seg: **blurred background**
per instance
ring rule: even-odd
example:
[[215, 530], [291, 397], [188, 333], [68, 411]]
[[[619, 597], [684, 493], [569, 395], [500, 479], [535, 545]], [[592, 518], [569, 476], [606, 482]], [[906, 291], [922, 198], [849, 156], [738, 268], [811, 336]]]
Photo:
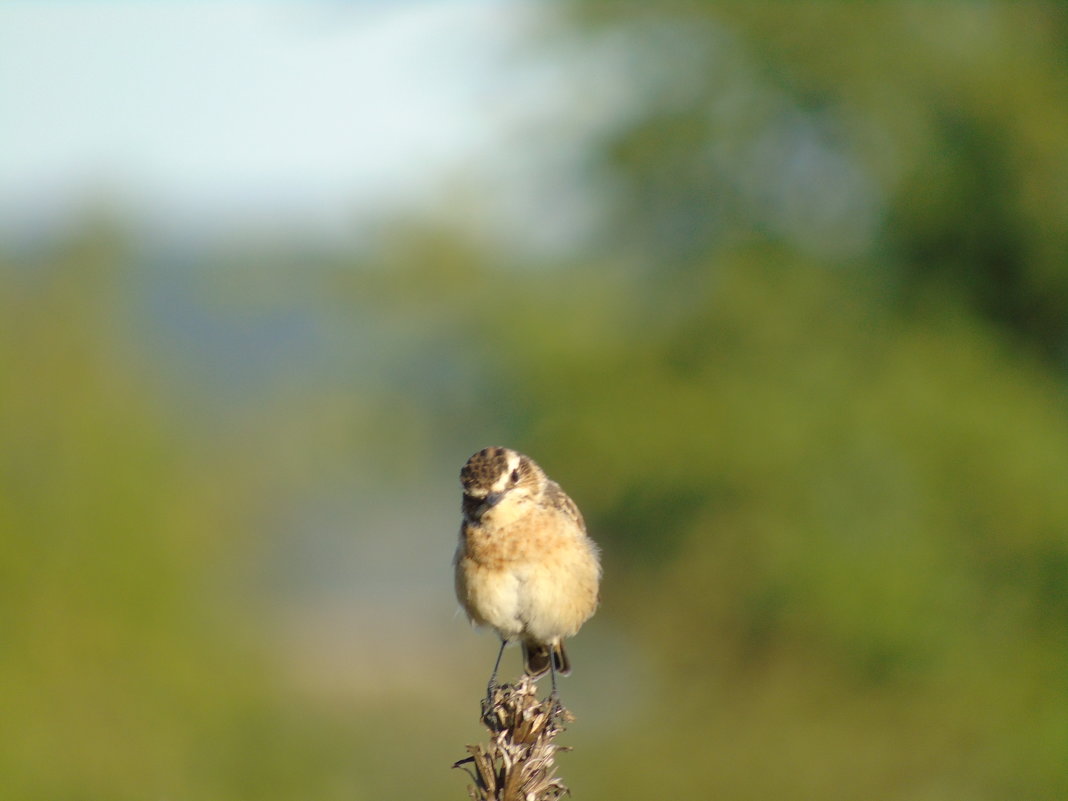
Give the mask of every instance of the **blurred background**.
[[456, 610], [449, 565], [459, 522], [458, 468], [474, 450], [501, 443], [529, 452], [579, 503], [605, 560], [602, 609], [571, 646], [575, 670], [562, 695], [576, 715], [560, 765], [577, 799], [1068, 799], [1068, 10], [1052, 3], [701, 4], [631, 12], [595, 3], [439, 1], [179, 4], [7, 2], [0, 10], [0, 780], [10, 799], [278, 799], [465, 798], [466, 776], [448, 767], [483, 735], [476, 717], [497, 642], [472, 631]]

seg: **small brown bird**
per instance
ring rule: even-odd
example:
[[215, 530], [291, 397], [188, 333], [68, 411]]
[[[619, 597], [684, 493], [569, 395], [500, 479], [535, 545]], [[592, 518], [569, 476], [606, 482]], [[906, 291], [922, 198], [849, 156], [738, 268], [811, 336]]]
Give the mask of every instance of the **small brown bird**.
[[489, 683], [491, 696], [504, 648], [512, 639], [521, 641], [527, 673], [536, 678], [549, 670], [556, 693], [556, 672], [568, 676], [571, 667], [562, 640], [575, 635], [597, 608], [600, 571], [597, 545], [587, 536], [583, 519], [575, 503], [532, 459], [511, 449], [491, 446], [472, 455], [461, 471], [463, 520], [454, 561], [457, 597], [473, 624], [492, 626], [503, 640]]

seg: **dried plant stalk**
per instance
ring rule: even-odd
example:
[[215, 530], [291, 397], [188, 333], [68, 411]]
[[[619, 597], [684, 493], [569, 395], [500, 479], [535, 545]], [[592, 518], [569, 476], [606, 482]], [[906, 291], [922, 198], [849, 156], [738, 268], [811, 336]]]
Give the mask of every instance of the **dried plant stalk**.
[[564, 723], [575, 719], [554, 697], [539, 702], [536, 696], [536, 685], [527, 675], [514, 685], [506, 684], [495, 688], [492, 698], [484, 700], [481, 719], [491, 734], [489, 742], [466, 746], [470, 756], [456, 763], [452, 767], [465, 767], [475, 783], [468, 788], [473, 801], [549, 801], [570, 793], [568, 788], [556, 774], [555, 753], [569, 748], [556, 745], [553, 740], [564, 730]]

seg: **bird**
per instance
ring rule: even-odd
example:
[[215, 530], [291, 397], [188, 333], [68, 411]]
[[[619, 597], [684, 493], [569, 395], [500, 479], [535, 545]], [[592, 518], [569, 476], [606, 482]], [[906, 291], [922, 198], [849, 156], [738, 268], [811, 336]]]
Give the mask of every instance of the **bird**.
[[536, 679], [550, 672], [553, 696], [557, 696], [556, 675], [568, 676], [572, 668], [563, 641], [574, 636], [598, 607], [601, 572], [599, 548], [587, 534], [585, 523], [576, 503], [529, 456], [505, 447], [487, 447], [470, 456], [459, 474], [462, 486], [462, 523], [454, 559], [456, 596], [472, 624], [492, 627], [502, 641], [486, 692], [492, 698], [504, 648], [509, 642], [518, 641], [522, 647], [526, 674]]

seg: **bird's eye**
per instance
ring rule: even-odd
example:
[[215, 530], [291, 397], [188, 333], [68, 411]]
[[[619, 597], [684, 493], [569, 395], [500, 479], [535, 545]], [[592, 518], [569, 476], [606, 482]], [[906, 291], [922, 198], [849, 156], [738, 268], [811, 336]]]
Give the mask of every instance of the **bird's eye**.
[[514, 469], [511, 474], [510, 478], [511, 478], [512, 483], [517, 483], [520, 477], [520, 473], [518, 469]]

